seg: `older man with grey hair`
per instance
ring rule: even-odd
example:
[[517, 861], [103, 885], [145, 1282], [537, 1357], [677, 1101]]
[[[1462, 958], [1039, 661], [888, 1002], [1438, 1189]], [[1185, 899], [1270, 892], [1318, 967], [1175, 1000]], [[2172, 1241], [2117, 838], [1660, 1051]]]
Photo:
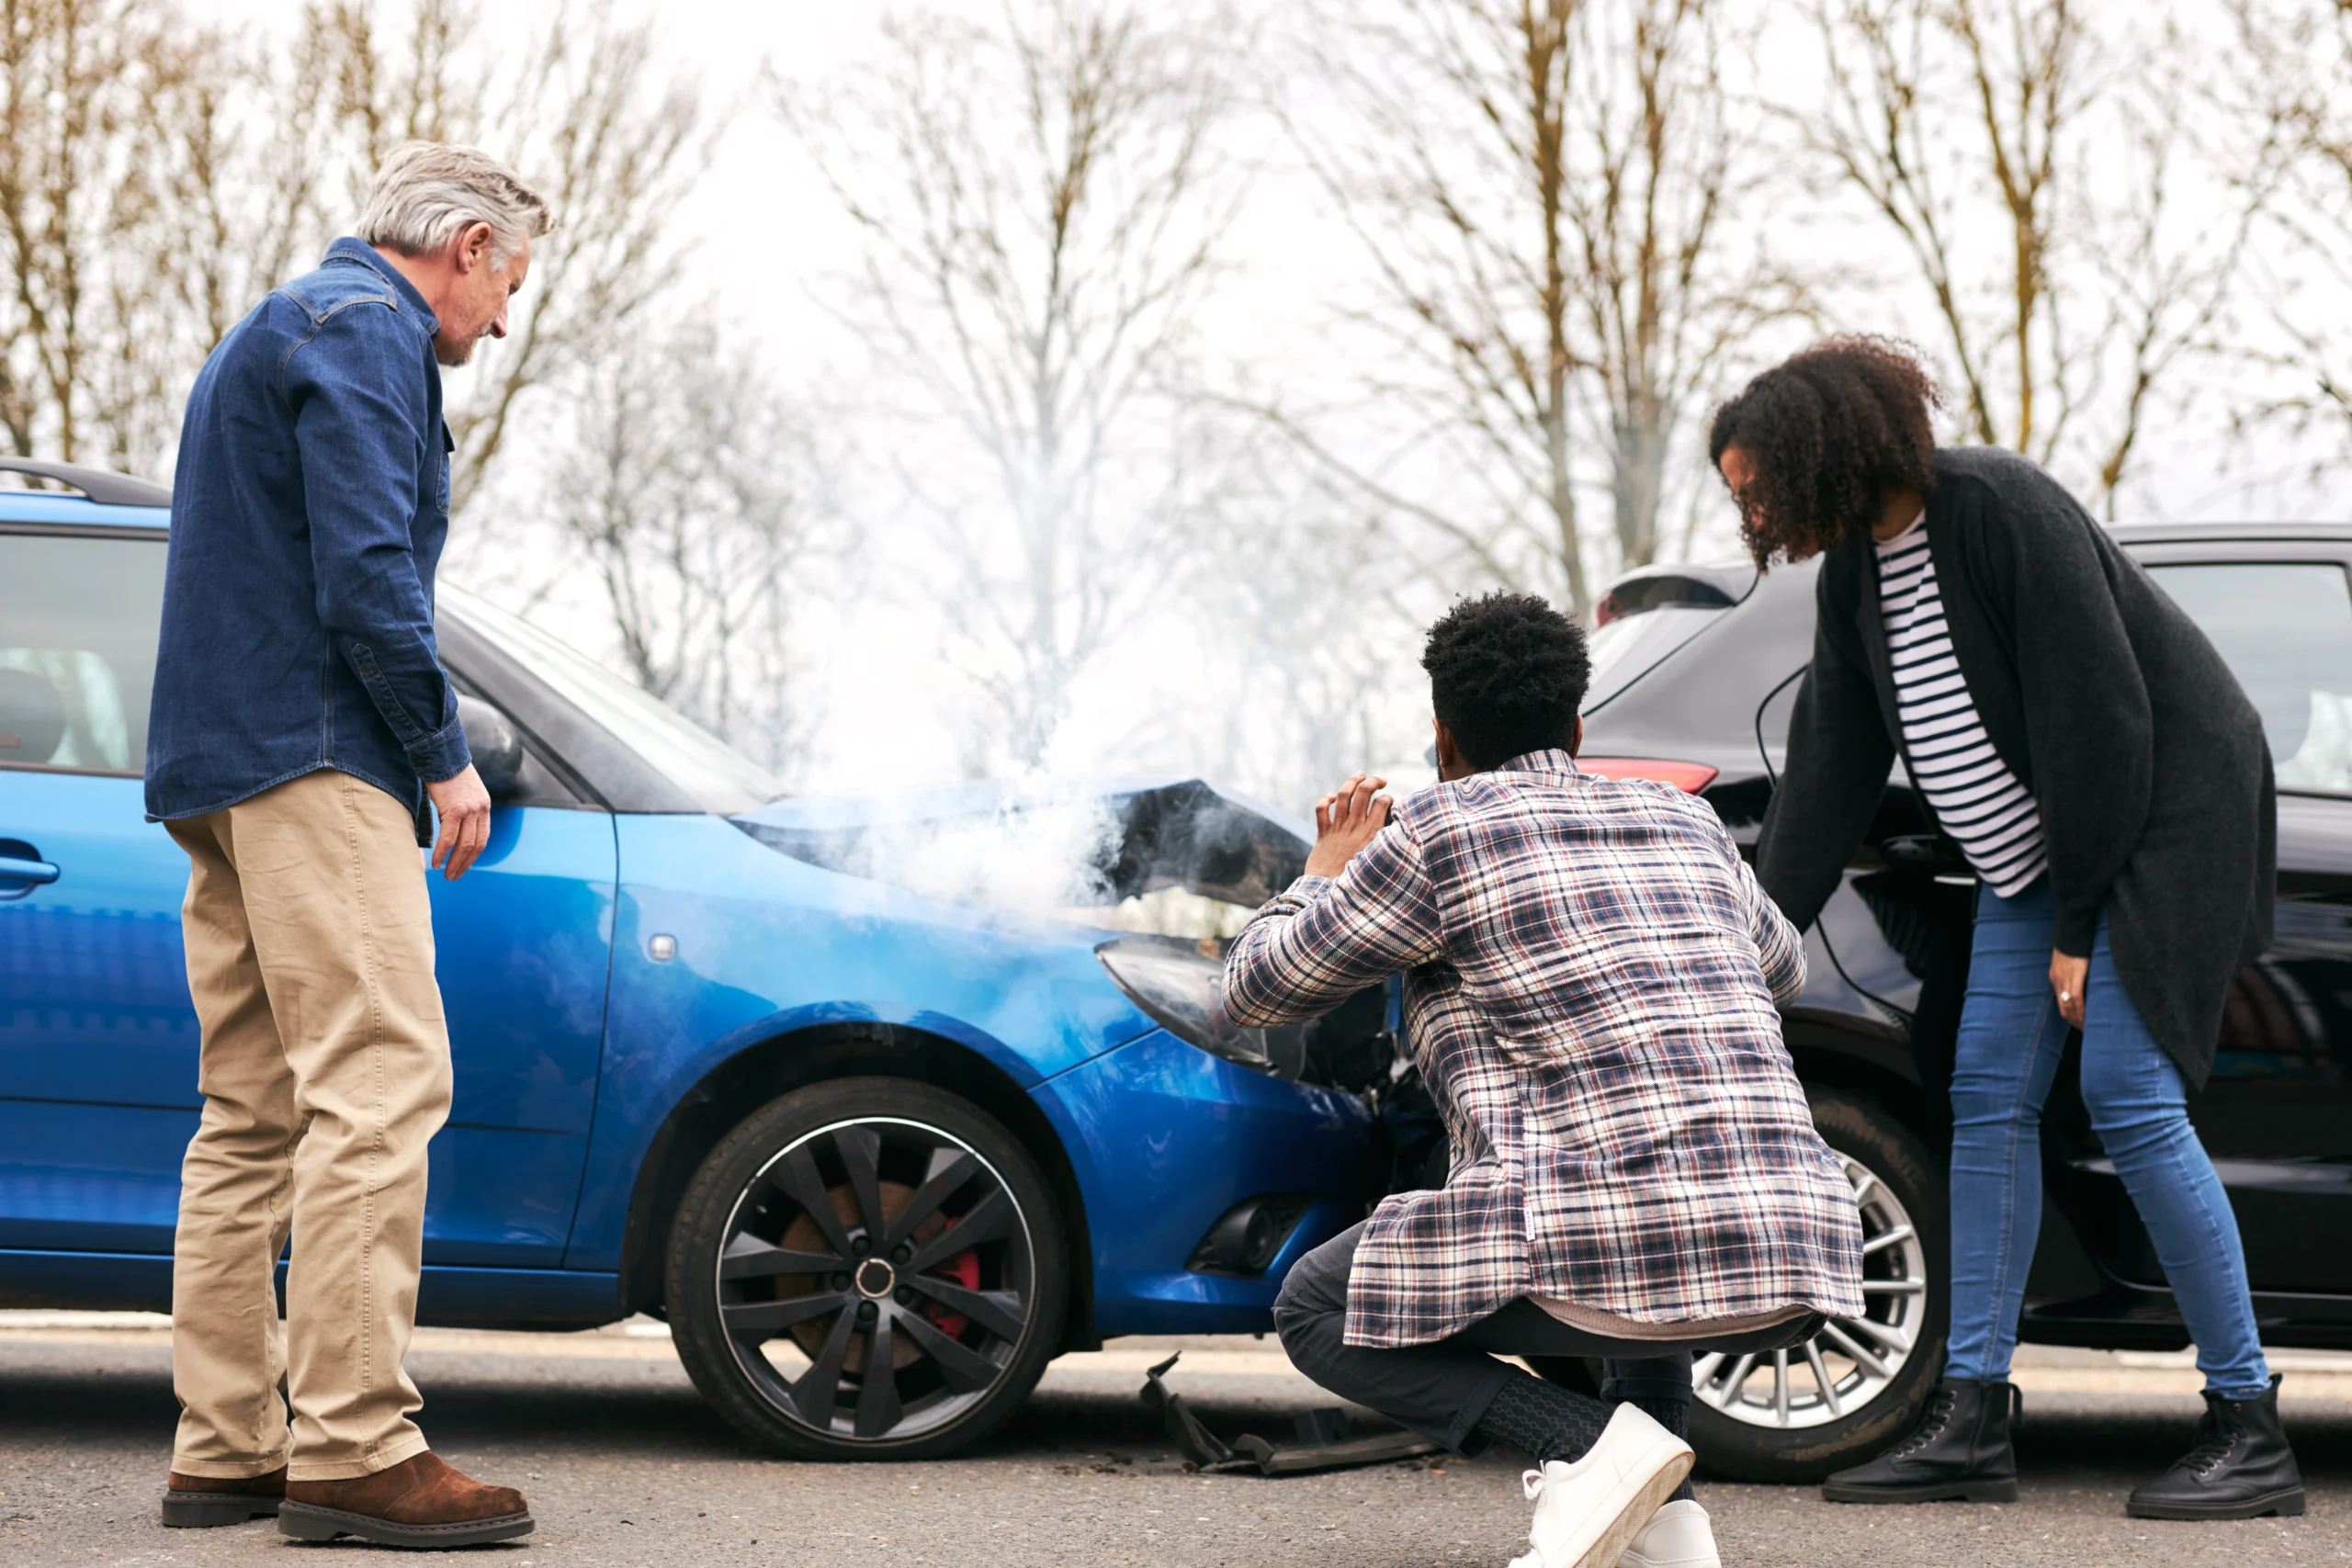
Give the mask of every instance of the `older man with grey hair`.
[[[435, 645], [433, 581], [447, 528], [450, 450], [438, 367], [463, 365], [481, 338], [501, 336], [550, 216], [547, 202], [483, 152], [416, 143], [395, 151], [378, 176], [356, 238], [336, 240], [320, 268], [273, 291], [215, 349], [191, 389], [180, 446], [146, 773], [147, 806], [192, 859], [183, 926], [188, 978], [201, 1027], [201, 1119], [184, 1162], [173, 1290], [175, 1387], [182, 1407], [162, 1517], [168, 1526], [215, 1526], [275, 1513], [285, 1535], [434, 1548], [506, 1539], [533, 1529], [519, 1493], [474, 1482], [435, 1457], [411, 1417], [422, 1402], [401, 1362], [414, 1328], [429, 1142], [449, 1111], [452, 1075], [420, 844], [454, 882], [484, 846], [491, 815]], [[291, 1235], [282, 1323], [273, 1274]]]

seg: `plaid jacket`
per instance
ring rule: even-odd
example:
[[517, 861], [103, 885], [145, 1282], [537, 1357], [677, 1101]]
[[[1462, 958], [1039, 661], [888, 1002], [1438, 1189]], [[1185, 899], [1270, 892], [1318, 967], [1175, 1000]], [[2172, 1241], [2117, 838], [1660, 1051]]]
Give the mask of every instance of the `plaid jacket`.
[[1262, 908], [1229, 953], [1226, 1003], [1236, 1022], [1257, 1027], [1311, 1019], [1364, 986], [1403, 971], [1409, 1046], [1447, 1122], [1453, 1164], [1445, 1188], [1388, 1196], [1372, 1215], [1354, 1257], [1344, 1336], [1349, 1344], [1386, 1348], [1437, 1340], [1525, 1295], [1550, 1296], [1657, 1325], [1764, 1313], [1798, 1304], [1840, 1318], [1862, 1314], [1860, 1219], [1847, 1179], [1815, 1131], [1782, 1039], [1775, 1002], [1794, 998], [1805, 974], [1799, 936], [1762, 893], [1711, 806], [1666, 785], [1584, 775], [1564, 751], [1536, 751], [1480, 775], [1416, 793], [1337, 879], [1304, 878]]

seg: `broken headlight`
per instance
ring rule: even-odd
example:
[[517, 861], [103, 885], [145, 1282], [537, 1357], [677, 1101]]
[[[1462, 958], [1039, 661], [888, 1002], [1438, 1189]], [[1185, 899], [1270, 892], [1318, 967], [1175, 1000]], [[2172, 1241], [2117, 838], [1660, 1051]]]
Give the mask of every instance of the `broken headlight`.
[[1239, 1065], [1271, 1072], [1276, 1066], [1272, 1037], [1295, 1034], [1295, 1029], [1266, 1030], [1238, 1027], [1225, 1012], [1222, 986], [1223, 964], [1211, 942], [1139, 936], [1106, 942], [1094, 951], [1107, 973], [1136, 1007], [1171, 1033], [1205, 1051]]

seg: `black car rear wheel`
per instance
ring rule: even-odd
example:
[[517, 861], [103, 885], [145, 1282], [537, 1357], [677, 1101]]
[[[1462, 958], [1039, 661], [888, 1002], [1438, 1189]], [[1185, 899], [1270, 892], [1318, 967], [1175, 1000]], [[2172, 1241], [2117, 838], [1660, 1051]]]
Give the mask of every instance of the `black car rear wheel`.
[[815, 1086], [771, 1102], [739, 1126], [707, 1156], [682, 1201], [669, 1251], [667, 1302], [678, 1354], [699, 1391], [733, 1427], [774, 1451], [805, 1459], [918, 1459], [950, 1453], [983, 1437], [1020, 1405], [1059, 1345], [1067, 1295], [1066, 1252], [1051, 1191], [1032, 1157], [1002, 1126], [967, 1101], [922, 1083], [864, 1077]]
[[1777, 1483], [1806, 1483], [1877, 1453], [1915, 1419], [1940, 1367], [1948, 1312], [1945, 1182], [1918, 1139], [1873, 1100], [1817, 1089], [1811, 1096], [1815, 1123], [1852, 1185], [1863, 1224], [1865, 1314], [1859, 1319], [1832, 1321], [1812, 1340], [1792, 1349], [1758, 1356], [1701, 1355], [1694, 1365], [1690, 1438], [1707, 1469], [1730, 1478]]

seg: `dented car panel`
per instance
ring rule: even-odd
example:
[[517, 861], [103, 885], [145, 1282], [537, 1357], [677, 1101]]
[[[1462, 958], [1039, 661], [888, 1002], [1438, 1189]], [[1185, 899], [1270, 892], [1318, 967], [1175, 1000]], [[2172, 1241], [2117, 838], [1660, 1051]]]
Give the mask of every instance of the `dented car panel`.
[[[1295, 1258], [1363, 1216], [1363, 1197], [1381, 1179], [1372, 1110], [1358, 1094], [1286, 1081], [1225, 1062], [1157, 1031], [1047, 1082], [1032, 1092], [1060, 1134], [1090, 1199], [1098, 1330], [1102, 1335], [1264, 1331], [1281, 1280]], [[1196, 1244], [1237, 1201], [1261, 1194], [1302, 1194], [1311, 1201], [1260, 1274], [1240, 1278], [1186, 1268]]]

